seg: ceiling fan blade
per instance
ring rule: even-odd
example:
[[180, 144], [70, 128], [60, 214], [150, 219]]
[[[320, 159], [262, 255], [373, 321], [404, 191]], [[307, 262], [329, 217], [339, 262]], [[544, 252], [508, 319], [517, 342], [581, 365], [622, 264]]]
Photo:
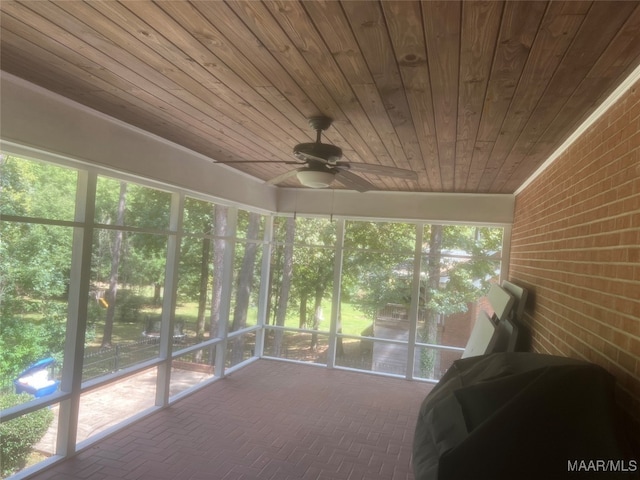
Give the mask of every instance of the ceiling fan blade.
[[301, 164], [305, 162], [290, 160], [231, 160], [229, 161], [216, 161], [215, 163], [226, 164], [230, 164], [253, 163], [258, 164], [261, 163], [269, 163], [292, 164]]
[[374, 190], [377, 188], [375, 186], [363, 178], [357, 175], [343, 169], [337, 171], [335, 175], [335, 179], [346, 187], [354, 189], [360, 192], [365, 192], [370, 190]]
[[344, 162], [337, 162], [336, 166], [346, 168], [350, 170], [363, 172], [376, 175], [388, 176], [413, 180], [417, 181], [418, 179], [417, 173], [411, 170], [403, 169], [395, 167], [380, 165], [360, 163]]
[[[304, 169], [306, 168], [303, 167], [289, 171], [270, 179], [265, 182], [267, 184], [275, 185], [289, 178], [295, 176], [299, 171], [306, 170]], [[299, 162], [292, 162], [297, 164]]]

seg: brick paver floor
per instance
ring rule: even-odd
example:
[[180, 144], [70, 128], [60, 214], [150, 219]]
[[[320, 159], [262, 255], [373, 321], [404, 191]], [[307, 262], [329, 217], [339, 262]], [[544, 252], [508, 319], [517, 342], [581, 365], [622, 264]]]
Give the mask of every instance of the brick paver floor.
[[432, 386], [424, 383], [270, 360], [260, 360], [100, 441], [76, 456], [32, 477], [36, 480], [210, 480], [234, 480], [353, 479], [372, 480], [413, 479], [410, 462], [413, 433], [419, 405]]

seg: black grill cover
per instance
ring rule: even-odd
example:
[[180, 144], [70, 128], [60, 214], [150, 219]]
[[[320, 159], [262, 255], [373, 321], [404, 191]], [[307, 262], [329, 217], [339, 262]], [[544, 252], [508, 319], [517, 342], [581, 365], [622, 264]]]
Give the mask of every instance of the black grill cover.
[[640, 455], [633, 453], [618, 424], [614, 395], [614, 378], [600, 366], [569, 358], [529, 353], [498, 353], [456, 361], [425, 399], [421, 407], [414, 437], [413, 462], [416, 480], [473, 480], [581, 478], [616, 479], [639, 478]]

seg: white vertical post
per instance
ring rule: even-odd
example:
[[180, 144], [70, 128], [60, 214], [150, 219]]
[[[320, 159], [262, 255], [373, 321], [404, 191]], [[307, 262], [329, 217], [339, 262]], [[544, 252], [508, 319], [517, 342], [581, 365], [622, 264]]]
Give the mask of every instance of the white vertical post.
[[159, 355], [163, 362], [158, 365], [157, 375], [155, 406], [162, 406], [167, 405], [169, 400], [171, 375], [173, 336], [175, 320], [175, 309], [177, 298], [178, 271], [182, 233], [182, 227], [184, 203], [184, 193], [172, 193], [169, 224], [170, 233], [167, 242], [167, 253], [165, 269], [164, 292], [162, 306], [162, 315], [160, 337], [160, 350]]
[[60, 389], [64, 392], [71, 392], [71, 396], [60, 403], [58, 430], [56, 449], [58, 455], [69, 456], [75, 453], [83, 369], [84, 348], [91, 274], [91, 260], [93, 236], [93, 222], [95, 211], [95, 197], [97, 176], [94, 172], [78, 171], [75, 221], [81, 225], [74, 227], [68, 305], [68, 312], [62, 376]]
[[416, 224], [416, 239], [414, 251], [414, 255], [413, 272], [411, 294], [411, 300], [409, 314], [409, 329], [408, 350], [406, 372], [406, 378], [410, 380], [413, 379], [413, 372], [415, 360], [415, 348], [419, 310], [421, 272], [421, 262], [423, 238], [424, 224]]
[[341, 284], [343, 260], [345, 223], [344, 219], [338, 219], [336, 227], [336, 240], [334, 264], [333, 289], [329, 339], [327, 357], [327, 368], [333, 368], [335, 364], [338, 318], [340, 314], [341, 292]]

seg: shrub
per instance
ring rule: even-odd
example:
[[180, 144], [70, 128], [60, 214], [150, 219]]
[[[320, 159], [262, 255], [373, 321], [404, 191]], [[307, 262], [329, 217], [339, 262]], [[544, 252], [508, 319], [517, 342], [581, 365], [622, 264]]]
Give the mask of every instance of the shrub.
[[134, 323], [140, 321], [140, 314], [147, 300], [143, 297], [134, 295], [125, 291], [123, 291], [118, 294], [118, 299], [116, 305], [117, 312], [116, 317], [119, 322]]
[[15, 379], [18, 374], [36, 360], [47, 357], [50, 353], [47, 347], [47, 336], [44, 328], [27, 321], [13, 317], [4, 317], [0, 319], [0, 351], [2, 351], [2, 355], [0, 355], [0, 378], [5, 379]]
[[[48, 408], [42, 408], [4, 423], [0, 424], [0, 464], [3, 478], [25, 467], [26, 463], [34, 445], [45, 435], [54, 417], [53, 412]], [[12, 393], [0, 396], [0, 410], [27, 402], [33, 398], [27, 393], [16, 394]]]

